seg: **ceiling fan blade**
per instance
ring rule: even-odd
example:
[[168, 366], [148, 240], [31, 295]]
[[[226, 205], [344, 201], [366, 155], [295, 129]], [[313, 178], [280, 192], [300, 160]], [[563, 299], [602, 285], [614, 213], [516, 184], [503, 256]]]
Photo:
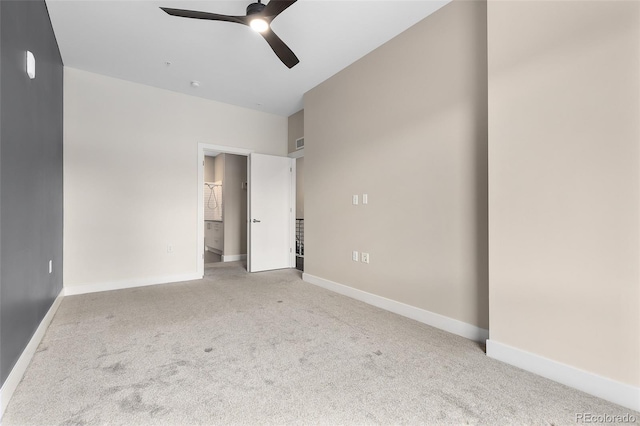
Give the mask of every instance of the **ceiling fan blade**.
[[270, 29], [261, 34], [270, 46], [274, 52], [287, 67], [291, 69], [294, 66], [299, 63], [299, 59], [296, 56], [286, 44]]
[[272, 20], [273, 19], [285, 10], [290, 6], [296, 2], [296, 0], [270, 0], [263, 11], [262, 10], [262, 15]]
[[160, 7], [163, 11], [172, 16], [183, 17], [188, 18], [231, 22], [247, 25], [246, 16], [231, 16], [199, 11], [195, 11]]

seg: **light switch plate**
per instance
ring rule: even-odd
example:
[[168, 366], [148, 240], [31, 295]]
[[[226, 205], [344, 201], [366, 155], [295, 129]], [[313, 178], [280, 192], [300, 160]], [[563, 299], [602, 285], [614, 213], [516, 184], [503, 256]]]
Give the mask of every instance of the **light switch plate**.
[[359, 260], [359, 256], [358, 251], [353, 251], [352, 254], [352, 260], [356, 262]]
[[352, 196], [352, 204], [354, 205], [358, 205], [359, 201], [358, 203], [358, 196], [357, 194]]

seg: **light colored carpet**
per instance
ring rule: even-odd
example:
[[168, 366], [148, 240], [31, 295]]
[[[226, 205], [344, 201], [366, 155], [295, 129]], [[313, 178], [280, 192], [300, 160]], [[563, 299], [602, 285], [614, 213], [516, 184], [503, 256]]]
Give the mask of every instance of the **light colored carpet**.
[[486, 357], [481, 347], [473, 342], [302, 282], [298, 270], [285, 270], [249, 275], [237, 261], [207, 269], [204, 280], [68, 297], [64, 299], [4, 416], [3, 425], [100, 425], [299, 424], [576, 424], [576, 413], [622, 415], [633, 412]]

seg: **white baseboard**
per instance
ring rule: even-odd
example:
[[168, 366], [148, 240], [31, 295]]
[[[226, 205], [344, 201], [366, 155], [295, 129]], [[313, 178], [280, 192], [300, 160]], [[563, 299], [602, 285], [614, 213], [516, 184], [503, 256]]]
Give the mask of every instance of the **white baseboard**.
[[514, 347], [492, 340], [487, 340], [487, 355], [490, 357], [563, 384], [636, 411], [640, 411], [640, 388], [597, 375]]
[[206, 251], [217, 254], [222, 256], [222, 250], [217, 249], [210, 246], [205, 246], [205, 251]]
[[246, 260], [247, 258], [247, 254], [241, 254], [237, 255], [222, 255], [221, 259], [223, 263], [224, 262], [228, 262], [235, 261]]
[[0, 390], [0, 419], [1, 419], [10, 400], [19, 383], [20, 383], [36, 351], [64, 296], [66, 290], [62, 289], [44, 317], [5, 381]]
[[195, 273], [189, 273], [191, 274], [186, 274], [136, 279], [107, 282], [76, 285], [64, 287], [65, 292], [65, 296], [75, 295], [114, 290], [130, 288], [147, 286], [178, 282], [202, 279], [202, 275]]
[[397, 314], [443, 330], [475, 341], [484, 342], [489, 336], [488, 330], [448, 317], [429, 311], [357, 289], [312, 275], [304, 272], [302, 277], [304, 281], [364, 302]]

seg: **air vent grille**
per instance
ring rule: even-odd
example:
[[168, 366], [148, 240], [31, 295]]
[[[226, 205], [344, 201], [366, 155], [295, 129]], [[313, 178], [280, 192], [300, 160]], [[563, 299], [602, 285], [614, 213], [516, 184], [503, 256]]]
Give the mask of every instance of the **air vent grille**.
[[296, 140], [296, 150], [298, 150], [304, 148], [304, 137], [297, 139]]

